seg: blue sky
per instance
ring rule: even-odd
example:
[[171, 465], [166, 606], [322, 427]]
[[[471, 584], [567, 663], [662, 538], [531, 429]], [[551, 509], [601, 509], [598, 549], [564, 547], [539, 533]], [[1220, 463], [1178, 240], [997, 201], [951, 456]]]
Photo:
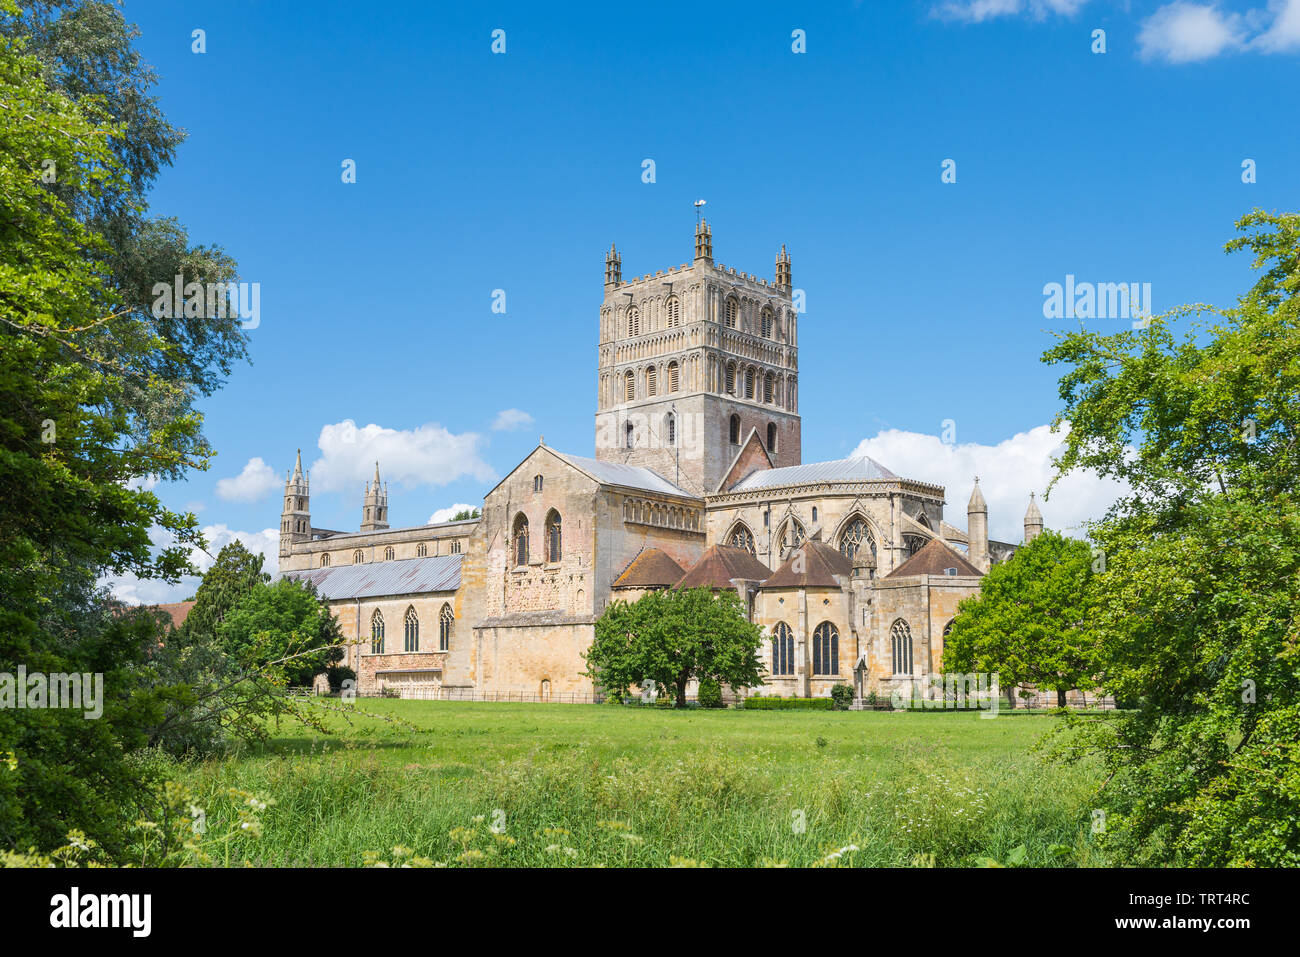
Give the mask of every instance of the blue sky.
[[[313, 473], [313, 523], [355, 529], [363, 484], [380, 454], [394, 525], [419, 524], [455, 503], [474, 503], [538, 441], [583, 455], [592, 453], [596, 335], [605, 249], [616, 240], [627, 277], [690, 261], [695, 199], [706, 198], [717, 261], [768, 277], [783, 242], [808, 303], [799, 333], [804, 461], [868, 451], [896, 471], [945, 484], [959, 526], [972, 472], [981, 470], [995, 536], [1015, 533], [1029, 491], [1045, 484], [1058, 375], [1038, 359], [1064, 321], [1043, 318], [1044, 284], [1066, 280], [1150, 283], [1156, 312], [1187, 300], [1227, 304], [1251, 282], [1247, 260], [1222, 253], [1234, 219], [1254, 206], [1294, 211], [1300, 135], [1293, 118], [1300, 65], [1300, 0], [1232, 4], [1034, 0], [781, 4], [311, 4], [126, 0], [167, 116], [191, 134], [151, 197], [154, 213], [179, 217], [194, 242], [221, 244], [261, 288], [260, 324], [250, 332], [252, 360], [204, 405], [206, 432], [220, 453], [208, 472], [156, 489], [171, 506], [196, 508], [214, 543], [277, 528], [282, 478], [299, 446]], [[1114, 489], [1081, 481], [1043, 506], [1048, 525], [1071, 526], [1102, 509]], [[120, 594], [155, 601], [185, 592], [126, 582]], [[506, 290], [506, 314], [491, 312], [493, 289]], [[946, 419], [955, 422], [956, 444], [937, 441]], [[505, 54], [491, 52], [493, 29], [505, 30]], [[206, 53], [192, 53], [193, 30], [205, 30]], [[956, 161], [956, 183], [941, 182], [942, 163]], [[341, 182], [345, 159], [356, 161], [356, 183]], [[1255, 160], [1256, 183], [1242, 183], [1244, 160]], [[792, 31], [804, 30], [806, 53], [792, 52]], [[1105, 30], [1106, 53], [1092, 53], [1096, 29]], [[643, 183], [643, 160], [655, 161], [655, 183]]]

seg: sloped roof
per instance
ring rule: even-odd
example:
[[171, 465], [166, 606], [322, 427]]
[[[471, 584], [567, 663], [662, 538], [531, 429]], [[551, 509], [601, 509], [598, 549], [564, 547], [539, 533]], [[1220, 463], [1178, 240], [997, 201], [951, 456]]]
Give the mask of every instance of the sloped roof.
[[330, 600], [453, 591], [460, 587], [462, 554], [449, 555], [282, 572], [281, 578], [312, 581], [320, 595]]
[[713, 588], [731, 588], [733, 579], [763, 581], [771, 575], [771, 571], [746, 550], [735, 546], [715, 545], [710, 547], [676, 584], [676, 588], [708, 587]]
[[947, 568], [957, 568], [957, 576], [970, 576], [979, 577], [984, 574], [957, 552], [939, 539], [931, 539], [926, 545], [888, 574], [886, 578], [895, 578], [925, 574], [944, 577]]
[[[853, 569], [852, 561], [836, 549], [820, 541], [806, 540], [775, 573], [764, 582], [763, 589], [809, 587], [839, 587], [835, 576], [849, 577]], [[795, 572], [796, 559], [800, 559], [801, 572]]]
[[612, 584], [612, 588], [672, 586], [683, 577], [684, 570], [674, 559], [658, 548], [646, 547], [636, 556], [621, 575]]
[[862, 456], [852, 458], [763, 470], [752, 473], [739, 481], [729, 491], [736, 492], [783, 486], [840, 481], [849, 482], [897, 480], [897, 475], [869, 457]]
[[184, 602], [160, 604], [151, 607], [166, 614], [170, 617], [172, 629], [181, 627], [195, 604], [194, 600]]
[[695, 498], [692, 494], [669, 481], [650, 468], [602, 461], [563, 453], [547, 447], [554, 454], [572, 466], [584, 472], [601, 484], [621, 486], [651, 492]]
[[741, 467], [742, 459], [753, 458], [749, 453], [750, 447], [756, 447], [762, 456], [761, 464], [745, 474], [750, 474], [755, 470], [772, 468], [773, 464], [770, 453], [760, 439], [756, 428], [751, 427], [749, 434], [738, 449], [717, 487], [717, 491], [728, 490], [738, 479], [734, 478], [735, 474]]

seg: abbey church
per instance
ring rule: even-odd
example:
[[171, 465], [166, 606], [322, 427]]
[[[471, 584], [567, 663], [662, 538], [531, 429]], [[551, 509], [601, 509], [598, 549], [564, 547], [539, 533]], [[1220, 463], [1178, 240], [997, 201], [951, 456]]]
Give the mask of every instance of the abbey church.
[[[594, 456], [579, 456], [540, 444], [486, 495], [478, 519], [391, 529], [379, 463], [364, 491], [360, 529], [350, 533], [311, 526], [309, 478], [299, 458], [286, 482], [280, 532], [280, 574], [313, 582], [341, 622], [361, 693], [432, 697], [512, 697], [587, 701], [599, 690], [583, 672], [596, 621], [611, 601], [635, 599], [649, 590], [685, 587], [733, 589], [764, 634], [765, 685], [747, 692], [824, 697], [836, 683], [852, 683], [858, 695], [887, 694], [939, 670], [945, 634], [962, 599], [977, 592], [989, 566], [1012, 555], [1016, 545], [988, 540], [988, 509], [975, 478], [963, 530], [946, 519], [944, 487], [898, 475], [868, 457], [803, 463], [798, 390], [798, 305], [789, 255], [782, 246], [771, 281], [714, 262], [710, 226], [698, 224], [692, 263], [624, 280], [619, 253], [612, 245], [606, 257], [599, 327]], [[1031, 495], [1024, 525], [1025, 542], [1040, 533], [1044, 523]]]

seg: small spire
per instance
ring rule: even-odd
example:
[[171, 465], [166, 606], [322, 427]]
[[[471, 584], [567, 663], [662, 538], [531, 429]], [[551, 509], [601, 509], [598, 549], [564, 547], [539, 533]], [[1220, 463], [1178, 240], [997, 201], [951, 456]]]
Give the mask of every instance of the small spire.
[[974, 512], [987, 512], [987, 506], [979, 486], [979, 479], [977, 475], [974, 479], [974, 487], [968, 505], [968, 514]]
[[373, 481], [375, 486], [378, 486], [380, 483], [380, 477], [379, 464], [376, 459], [374, 477]]

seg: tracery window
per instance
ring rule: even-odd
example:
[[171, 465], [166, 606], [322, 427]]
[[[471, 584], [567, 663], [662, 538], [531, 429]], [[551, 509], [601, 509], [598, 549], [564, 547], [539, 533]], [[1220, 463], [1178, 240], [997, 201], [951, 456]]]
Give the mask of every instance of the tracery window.
[[528, 534], [528, 519], [523, 513], [519, 513], [514, 521], [512, 536], [515, 562], [515, 566], [524, 566], [528, 564], [529, 551]]
[[907, 557], [911, 557], [921, 550], [928, 541], [922, 536], [914, 535], [904, 535], [903, 540], [906, 551]]
[[754, 540], [753, 536], [747, 526], [742, 523], [737, 523], [727, 537], [726, 543], [731, 546], [745, 549], [752, 555], [756, 555]]
[[416, 549], [417, 557], [426, 557], [428, 553], [428, 544], [423, 542], [418, 544]]
[[362, 549], [356, 549], [353, 554], [353, 562], [358, 564], [364, 562], [364, 553]]
[[395, 559], [395, 550], [390, 546], [385, 549], [384, 558], [387, 562]]
[[329, 567], [331, 559], [329, 553], [321, 554], [320, 561], [320, 567]]
[[384, 651], [385, 624], [382, 612], [376, 609], [371, 618], [371, 648], [372, 654], [382, 654]]
[[847, 557], [853, 560], [859, 549], [865, 546], [869, 547], [872, 557], [876, 556], [876, 541], [865, 519], [856, 516], [845, 528], [841, 536], [839, 550]]
[[792, 632], [788, 625], [780, 621], [773, 629], [771, 674], [775, 676], [793, 675], [795, 671], [794, 664], [794, 642]]
[[906, 621], [900, 618], [895, 621], [891, 628], [893, 674], [898, 675], [911, 675], [913, 671], [913, 645], [910, 627]]
[[404, 620], [404, 637], [403, 648], [405, 652], [419, 652], [419, 625], [418, 616], [413, 607], [408, 607]]
[[805, 541], [806, 533], [801, 523], [792, 518], [783, 525], [779, 536], [781, 554], [783, 557], [788, 554], [787, 550], [796, 549]]
[[454, 627], [454, 616], [449, 604], [445, 603], [442, 607], [439, 618], [439, 650], [444, 651], [448, 650]]
[[547, 515], [546, 526], [546, 550], [548, 563], [557, 563], [561, 561], [562, 550], [561, 517], [557, 511], [553, 510]]
[[818, 625], [814, 632], [813, 639], [813, 675], [839, 675], [838, 648], [838, 631], [832, 623], [826, 621]]

